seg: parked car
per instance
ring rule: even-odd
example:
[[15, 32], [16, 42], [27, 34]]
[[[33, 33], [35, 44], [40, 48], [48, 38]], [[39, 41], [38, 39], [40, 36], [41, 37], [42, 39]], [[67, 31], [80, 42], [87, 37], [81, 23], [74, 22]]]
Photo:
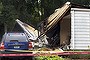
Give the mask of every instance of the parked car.
[[9, 49], [22, 50], [27, 50], [31, 48], [32, 48], [32, 43], [30, 42], [29, 41], [25, 33], [5, 33], [3, 36], [1, 44], [1, 47], [4, 49]]

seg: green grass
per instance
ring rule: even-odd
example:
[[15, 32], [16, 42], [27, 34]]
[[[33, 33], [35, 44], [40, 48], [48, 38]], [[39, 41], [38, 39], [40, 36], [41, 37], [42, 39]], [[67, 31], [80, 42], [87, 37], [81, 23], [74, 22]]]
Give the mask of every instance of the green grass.
[[83, 58], [90, 59], [90, 54], [81, 54], [77, 55], [73, 55], [67, 56], [65, 58], [77, 59]]

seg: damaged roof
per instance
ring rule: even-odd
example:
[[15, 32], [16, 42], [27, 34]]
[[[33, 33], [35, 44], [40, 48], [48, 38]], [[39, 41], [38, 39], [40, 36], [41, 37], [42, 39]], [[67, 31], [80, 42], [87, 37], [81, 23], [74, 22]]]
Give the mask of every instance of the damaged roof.
[[49, 16], [46, 20], [47, 20], [46, 25], [46, 31], [44, 32], [46, 32], [55, 26], [68, 12], [70, 13], [69, 10], [70, 12], [71, 8], [85, 8], [89, 9], [90, 7], [89, 7], [82, 5], [77, 4], [68, 2], [66, 2], [62, 7], [55, 10], [54, 13]]
[[48, 17], [47, 22], [47, 28], [46, 26], [47, 31], [56, 25], [66, 14], [69, 10], [70, 10], [71, 6], [70, 2], [66, 2], [68, 3], [65, 3], [63, 7], [56, 9], [53, 14]]

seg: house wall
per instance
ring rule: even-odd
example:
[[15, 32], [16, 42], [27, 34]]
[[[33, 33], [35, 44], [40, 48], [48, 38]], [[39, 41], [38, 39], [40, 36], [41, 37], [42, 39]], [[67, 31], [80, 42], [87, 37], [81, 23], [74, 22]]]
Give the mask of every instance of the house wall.
[[74, 49], [85, 50], [90, 49], [90, 9], [86, 9], [76, 8], [71, 8], [71, 44], [69, 45], [71, 45], [70, 49]]
[[71, 34], [70, 36], [71, 33], [71, 24], [70, 15], [69, 15], [65, 17], [64, 17], [60, 23], [60, 45], [64, 43], [67, 44], [68, 44], [71, 42], [69, 41], [70, 39]]

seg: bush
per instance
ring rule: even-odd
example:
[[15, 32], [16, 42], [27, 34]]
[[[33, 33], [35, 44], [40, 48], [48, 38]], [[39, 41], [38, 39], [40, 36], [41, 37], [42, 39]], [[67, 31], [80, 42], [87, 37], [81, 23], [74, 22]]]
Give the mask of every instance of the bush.
[[63, 58], [56, 55], [57, 56], [40, 56], [34, 57], [34, 60], [65, 60]]

